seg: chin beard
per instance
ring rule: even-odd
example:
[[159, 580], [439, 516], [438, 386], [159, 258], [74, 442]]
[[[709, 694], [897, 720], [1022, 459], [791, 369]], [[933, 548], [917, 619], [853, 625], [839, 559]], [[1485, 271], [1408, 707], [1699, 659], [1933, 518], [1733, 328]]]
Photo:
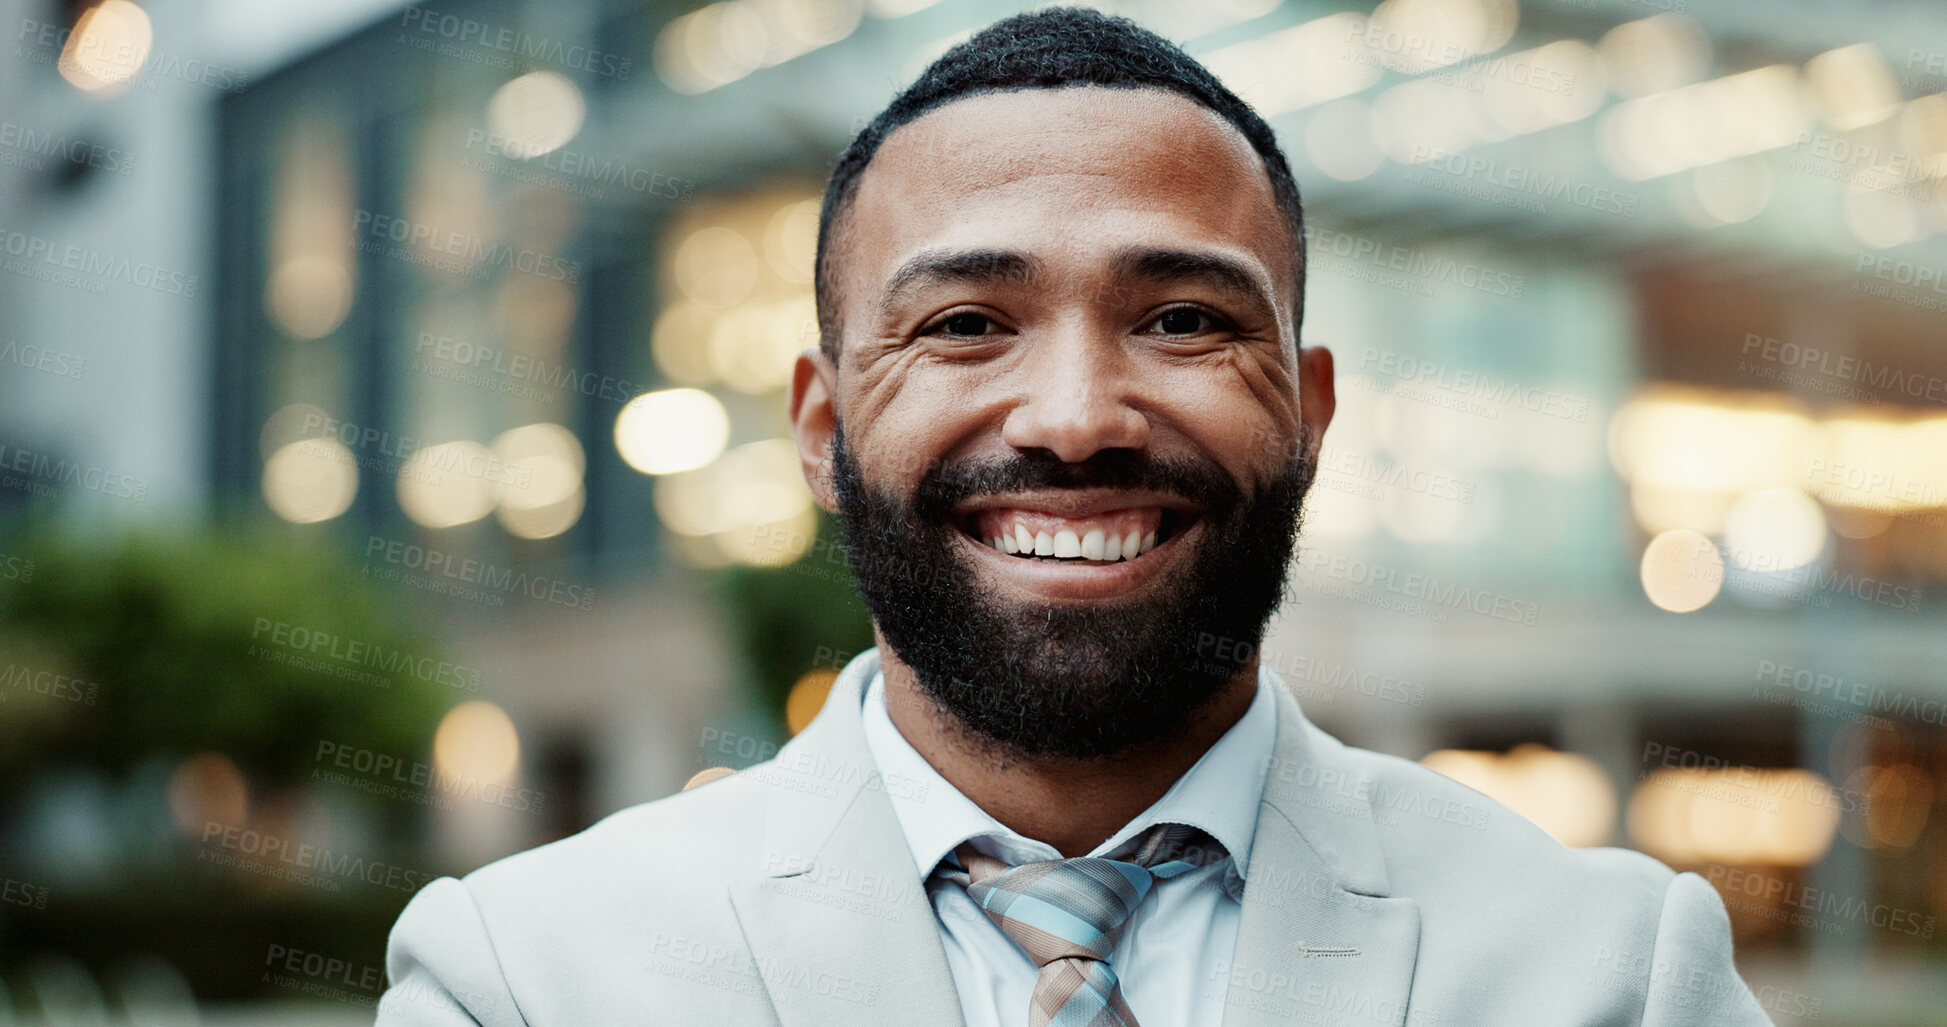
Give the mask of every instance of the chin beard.
[[[950, 463], [932, 467], [909, 500], [869, 487], [847, 446], [841, 424], [833, 439], [833, 473], [849, 560], [874, 621], [887, 645], [910, 668], [937, 710], [962, 736], [1003, 759], [1095, 759], [1129, 753], [1178, 732], [1216, 700], [1246, 662], [1257, 648], [1267, 622], [1283, 599], [1288, 566], [1298, 538], [1303, 501], [1316, 471], [1307, 429], [1293, 458], [1246, 496], [1225, 470], [1207, 461], [1156, 460], [1131, 450], [1109, 450], [1072, 465], [1033, 451], [999, 461]], [[1163, 491], [1197, 504], [1195, 547], [1174, 579], [1154, 583], [1140, 599], [1086, 605], [1014, 602], [981, 585], [971, 561], [955, 550], [961, 529], [952, 511], [967, 498], [1002, 491], [1099, 486]]]

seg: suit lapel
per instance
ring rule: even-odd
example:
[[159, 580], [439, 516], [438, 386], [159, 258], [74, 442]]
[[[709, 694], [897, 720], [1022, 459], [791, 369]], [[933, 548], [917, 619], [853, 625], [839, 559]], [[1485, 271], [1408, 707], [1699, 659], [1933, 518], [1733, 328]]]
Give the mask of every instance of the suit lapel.
[[1414, 900], [1392, 897], [1369, 802], [1336, 743], [1309, 726], [1286, 689], [1273, 678], [1278, 701], [1278, 743], [1267, 773], [1251, 854], [1232, 966], [1228, 967], [1224, 1027], [1253, 1027], [1294, 1022], [1404, 1023], [1418, 948], [1421, 916]]
[[849, 1027], [853, 1025], [964, 1024], [957, 994], [940, 940], [937, 921], [863, 737], [860, 708], [863, 689], [878, 669], [876, 654], [868, 650], [845, 668], [817, 719], [762, 769], [747, 770], [778, 786], [768, 804], [764, 851], [756, 872], [730, 885], [730, 897], [757, 971], [784, 1027]]

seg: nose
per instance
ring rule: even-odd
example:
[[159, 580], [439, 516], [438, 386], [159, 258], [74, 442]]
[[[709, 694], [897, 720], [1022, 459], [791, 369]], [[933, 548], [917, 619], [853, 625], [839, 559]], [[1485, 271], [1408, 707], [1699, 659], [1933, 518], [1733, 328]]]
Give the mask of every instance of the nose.
[[1067, 463], [1078, 463], [1103, 450], [1120, 448], [1141, 449], [1148, 443], [1149, 419], [1134, 404], [1140, 383], [1128, 353], [1115, 339], [1097, 338], [1084, 331], [1072, 331], [1037, 340], [1027, 358], [1018, 366], [1020, 402], [1009, 413], [1003, 425], [1003, 441], [1017, 449], [1043, 449]]

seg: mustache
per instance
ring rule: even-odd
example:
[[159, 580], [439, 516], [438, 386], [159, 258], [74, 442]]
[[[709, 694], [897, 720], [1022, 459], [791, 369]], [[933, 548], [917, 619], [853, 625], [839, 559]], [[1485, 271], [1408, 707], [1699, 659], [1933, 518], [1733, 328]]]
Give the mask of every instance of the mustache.
[[1129, 448], [1100, 451], [1079, 462], [1067, 462], [1045, 451], [1024, 451], [1007, 458], [959, 460], [934, 466], [920, 482], [911, 504], [916, 515], [927, 521], [947, 520], [958, 505], [974, 497], [1009, 492], [1101, 488], [1168, 493], [1219, 516], [1244, 502], [1244, 494], [1230, 474], [1212, 461], [1174, 457], [1157, 458]]

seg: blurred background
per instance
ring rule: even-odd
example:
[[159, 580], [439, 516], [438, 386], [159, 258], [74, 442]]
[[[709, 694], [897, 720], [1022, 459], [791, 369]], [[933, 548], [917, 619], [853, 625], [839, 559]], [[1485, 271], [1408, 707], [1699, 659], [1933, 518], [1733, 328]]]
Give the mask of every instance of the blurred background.
[[[850, 137], [935, 55], [1016, 6], [967, 0], [438, 0], [0, 0], [0, 1023], [367, 1023], [383, 986], [384, 932], [416, 888], [768, 756], [818, 710], [834, 671], [871, 639], [830, 522], [815, 511], [786, 437], [785, 390], [794, 354], [816, 341], [810, 271], [822, 182]], [[1743, 971], [1779, 1023], [1947, 1023], [1947, 493], [1947, 17], [1924, 1], [1598, 0], [1120, 0], [1101, 4], [1184, 44], [1270, 120], [1305, 192], [1311, 229], [1307, 340], [1337, 351], [1340, 394], [1286, 608], [1261, 650], [1312, 719], [1353, 743], [1421, 760], [1516, 807], [1570, 845], [1627, 845], [1707, 877], [1727, 901]]]

